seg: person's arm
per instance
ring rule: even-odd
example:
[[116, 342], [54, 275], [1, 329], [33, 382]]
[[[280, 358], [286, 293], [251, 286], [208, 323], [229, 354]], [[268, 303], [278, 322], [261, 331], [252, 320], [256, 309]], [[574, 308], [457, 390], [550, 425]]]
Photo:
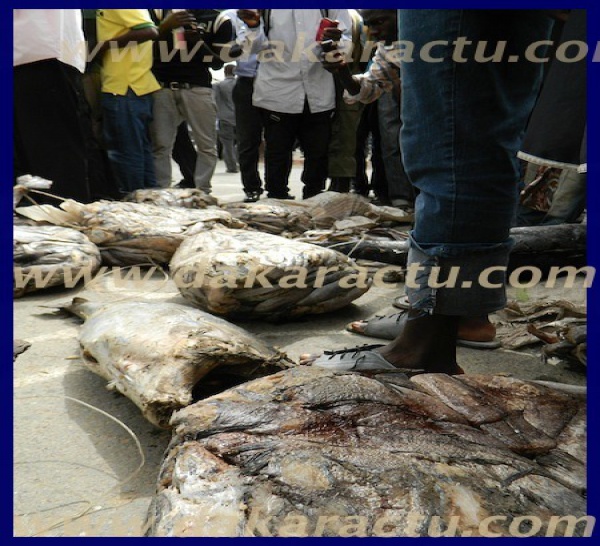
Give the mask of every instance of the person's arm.
[[268, 39], [265, 34], [262, 16], [263, 10], [247, 10], [241, 9], [237, 11], [237, 16], [235, 22], [236, 42], [242, 49], [245, 54], [254, 54], [266, 48], [268, 44]]
[[181, 11], [172, 12], [160, 22], [158, 29], [159, 34], [158, 39], [163, 40], [167, 38], [176, 28], [185, 27], [196, 27], [197, 22], [194, 16], [186, 10]]
[[384, 92], [393, 92], [397, 95], [399, 94], [401, 81], [400, 74], [400, 68], [385, 59], [385, 51], [384, 46], [380, 43], [368, 71], [364, 74], [356, 76], [352, 76], [346, 64], [345, 78], [352, 78], [353, 86], [346, 87], [344, 80], [340, 79], [340, 81], [346, 90], [344, 94], [344, 101], [350, 104], [358, 102], [367, 103], [373, 102], [379, 98]]
[[97, 54], [102, 54], [110, 48], [122, 48], [132, 44], [137, 44], [157, 39], [158, 35], [158, 30], [151, 20], [147, 10], [102, 10], [102, 16], [115, 22], [119, 23], [128, 29], [125, 33], [100, 42], [97, 49]]

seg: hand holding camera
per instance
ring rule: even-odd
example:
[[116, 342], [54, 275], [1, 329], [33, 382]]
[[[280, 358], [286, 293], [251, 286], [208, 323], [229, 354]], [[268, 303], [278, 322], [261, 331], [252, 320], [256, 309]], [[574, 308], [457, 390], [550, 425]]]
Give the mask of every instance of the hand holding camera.
[[257, 9], [238, 9], [237, 14], [238, 18], [242, 20], [250, 28], [257, 28], [260, 24], [261, 10]]
[[339, 22], [324, 17], [321, 21], [317, 32], [316, 39], [320, 43], [322, 64], [325, 69], [331, 72], [335, 72], [345, 65], [343, 55], [339, 52], [337, 52], [338, 46], [337, 42], [341, 39], [342, 31], [338, 28]]
[[196, 30], [197, 22], [194, 16], [186, 10], [174, 10], [160, 23], [160, 28], [166, 32], [174, 30], [178, 28], [182, 28], [185, 30]]

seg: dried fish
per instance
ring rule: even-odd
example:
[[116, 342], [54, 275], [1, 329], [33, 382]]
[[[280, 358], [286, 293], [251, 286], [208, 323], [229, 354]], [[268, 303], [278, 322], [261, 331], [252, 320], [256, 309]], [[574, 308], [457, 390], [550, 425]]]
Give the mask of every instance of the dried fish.
[[71, 289], [83, 271], [91, 275], [100, 268], [101, 258], [99, 250], [85, 235], [74, 229], [55, 226], [35, 226], [15, 225], [13, 231], [13, 258], [14, 262], [13, 277], [13, 291], [14, 297], [20, 297], [27, 293], [51, 287], [68, 284]]
[[149, 421], [160, 427], [167, 427], [172, 412], [188, 405], [195, 400], [221, 391], [232, 385], [287, 368], [291, 363], [285, 356], [242, 329], [223, 320], [193, 308], [181, 304], [133, 301], [106, 304], [90, 302], [76, 297], [67, 309], [85, 320], [79, 336], [83, 363], [87, 368], [109, 381], [108, 387], [122, 393], [138, 406]]
[[223, 205], [222, 208], [227, 211], [234, 217], [247, 224], [249, 228], [259, 231], [279, 235], [288, 235], [295, 238], [313, 226], [312, 218], [307, 210], [308, 207], [301, 202], [297, 203], [290, 201], [271, 199], [265, 199], [255, 203], [235, 203]]
[[134, 203], [99, 201], [85, 205], [69, 200], [61, 204], [61, 209], [47, 205], [27, 207], [16, 209], [19, 214], [38, 221], [73, 227], [85, 233], [100, 249], [104, 263], [111, 265], [138, 265], [152, 263], [167, 264], [178, 246], [187, 235], [206, 230], [217, 224], [222, 224], [232, 227], [243, 227], [243, 224], [224, 211], [217, 208], [199, 210], [157, 206], [143, 203]]
[[303, 316], [307, 314], [328, 312], [344, 307], [367, 291], [370, 283], [350, 259], [332, 250], [304, 243], [288, 240], [275, 235], [223, 228], [216, 228], [209, 233], [203, 233], [187, 238], [174, 255], [170, 265], [170, 271], [180, 291], [185, 298], [202, 309], [216, 314], [245, 320], [258, 317], [273, 320]]
[[198, 189], [192, 188], [162, 188], [160, 189], [143, 189], [135, 191], [125, 197], [124, 201], [131, 202], [151, 204], [159, 206], [171, 206], [196, 209], [203, 209], [212, 206], [218, 206], [218, 200], [214, 197]]
[[[419, 383], [391, 375], [388, 383], [384, 373], [371, 378], [351, 373], [333, 373], [308, 367], [298, 367], [239, 386], [178, 411], [173, 416], [174, 433], [158, 478], [157, 491], [148, 511], [147, 536], [431, 536], [455, 522], [457, 536], [482, 534], [481, 521], [503, 514], [488, 530], [507, 537], [514, 517], [540, 517], [541, 528], [533, 533], [543, 535], [551, 516], [568, 514], [579, 517], [586, 513], [583, 465], [554, 450], [561, 440], [548, 441], [536, 426], [527, 425], [524, 436], [536, 436], [537, 452], [526, 458], [517, 453], [524, 445], [515, 446], [513, 434], [505, 444], [500, 434], [490, 435], [483, 427], [466, 423], [463, 415], [481, 415], [480, 400], [487, 400], [491, 413], [496, 407], [496, 398], [472, 385], [467, 391], [453, 384], [463, 404], [475, 404], [475, 410], [456, 413], [436, 394], [422, 394], [421, 388], [436, 382], [422, 375]], [[513, 433], [519, 417], [498, 407], [496, 425], [511, 419]], [[511, 404], [511, 386], [504, 384], [503, 405]], [[515, 382], [514, 389], [519, 400], [527, 385]], [[559, 468], [568, 468], [568, 478], [561, 477]], [[576, 439], [583, 445], [586, 439], [579, 434]], [[479, 377], [479, 384], [486, 385], [486, 377]]]

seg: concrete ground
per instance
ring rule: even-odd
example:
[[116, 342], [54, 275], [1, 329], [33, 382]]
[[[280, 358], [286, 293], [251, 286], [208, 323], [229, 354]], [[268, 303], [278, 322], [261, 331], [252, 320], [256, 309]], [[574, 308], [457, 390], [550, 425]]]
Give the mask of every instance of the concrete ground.
[[[15, 301], [14, 318], [15, 338], [26, 340], [32, 344], [14, 363], [14, 527], [15, 536], [137, 536], [141, 534], [147, 508], [154, 491], [159, 467], [170, 436], [169, 432], [158, 430], [142, 418], [138, 409], [125, 397], [106, 390], [106, 381], [85, 369], [78, 358], [78, 322], [74, 319], [49, 315], [53, 307], [79, 295], [102, 301], [136, 297], [129, 291], [111, 289], [109, 279], [103, 279], [88, 287], [69, 291], [56, 289], [30, 295]], [[368, 341], [343, 331], [347, 322], [390, 310], [391, 299], [398, 293], [382, 288], [374, 288], [344, 310], [298, 322], [283, 324], [249, 323], [240, 325], [296, 358], [302, 352], [353, 346]], [[468, 373], [506, 373], [518, 378], [550, 380], [581, 385], [586, 383], [584, 375], [564, 364], [545, 365], [535, 352], [483, 351], [458, 348], [459, 362]], [[225, 166], [219, 162], [213, 185], [215, 195], [225, 202], [244, 198], [238, 174], [225, 174]], [[144, 298], [184, 302], [171, 282], [157, 277], [144, 292]], [[563, 294], [537, 286], [529, 291], [530, 298], [567, 299], [576, 303], [584, 301], [584, 289], [572, 289]], [[300, 169], [296, 165], [292, 174], [291, 193], [301, 196]]]

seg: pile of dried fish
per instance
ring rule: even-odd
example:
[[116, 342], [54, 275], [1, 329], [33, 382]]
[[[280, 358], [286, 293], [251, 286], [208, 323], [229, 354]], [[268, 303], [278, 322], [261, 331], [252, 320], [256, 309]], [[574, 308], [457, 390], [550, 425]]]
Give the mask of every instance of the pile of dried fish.
[[14, 262], [13, 277], [13, 292], [15, 297], [19, 297], [29, 292], [66, 284], [71, 289], [80, 275], [84, 272], [90, 275], [96, 272], [100, 266], [101, 258], [98, 248], [85, 235], [74, 229], [55, 226], [37, 226], [15, 225], [13, 231], [13, 258]]
[[17, 212], [36, 221], [72, 227], [85, 233], [100, 249], [104, 263], [111, 265], [135, 265], [153, 263], [168, 263], [177, 248], [186, 235], [209, 229], [216, 224], [222, 224], [232, 227], [243, 227], [242, 223], [232, 218], [230, 214], [218, 208], [206, 209], [185, 209], [173, 207], [163, 207], [150, 204], [100, 201], [85, 205], [69, 200], [62, 203], [60, 209], [47, 205], [18, 208]]
[[585, 485], [585, 395], [566, 393], [524, 381], [492, 376], [449, 377], [438, 373], [407, 378], [401, 374], [381, 374], [371, 378], [349, 373], [336, 374], [301, 366], [239, 386], [188, 407], [173, 415], [174, 434], [158, 477], [158, 491], [149, 508], [147, 531], [148, 536], [431, 536], [450, 527], [457, 536], [491, 533], [510, 537], [509, 527], [519, 515], [529, 522], [538, 517], [541, 525], [531, 533], [544, 535], [551, 517], [567, 515], [580, 517], [586, 514]]
[[325, 192], [299, 202], [287, 200], [266, 199], [256, 203], [234, 203], [223, 207], [233, 215], [255, 229], [263, 232], [298, 238], [306, 242], [315, 242], [345, 240], [379, 225], [383, 222], [409, 223], [413, 220], [413, 216], [393, 207], [379, 207], [372, 205], [365, 197], [348, 193]]
[[308, 314], [329, 312], [344, 307], [367, 291], [370, 283], [349, 258], [335, 251], [273, 235], [242, 230], [234, 230], [218, 227], [207, 233], [202, 233], [186, 238], [173, 257], [169, 270], [183, 296], [201, 309], [220, 315], [237, 318], [243, 320], [258, 317], [273, 320], [296, 317]]
[[163, 188], [161, 189], [148, 189], [136, 190], [124, 198], [124, 201], [142, 203], [153, 204], [159, 206], [172, 206], [197, 209], [203, 209], [212, 206], [218, 206], [218, 200], [214, 197], [198, 189], [186, 188]]
[[173, 303], [137, 302], [125, 302], [106, 304], [92, 303], [76, 297], [67, 309], [85, 320], [79, 336], [83, 362], [87, 368], [109, 381], [108, 387], [125, 395], [139, 407], [147, 419], [159, 427], [167, 427], [172, 412], [188, 405], [194, 401], [221, 391], [233, 385], [285, 369], [291, 364], [284, 355], [267, 346], [258, 339], [240, 328], [221, 319], [187, 306]]
[[516, 349], [537, 345], [543, 342], [542, 355], [545, 359], [554, 358], [574, 360], [586, 366], [587, 362], [587, 314], [585, 306], [577, 306], [565, 300], [551, 301], [544, 300], [525, 303], [511, 301], [503, 311], [498, 313], [499, 319], [497, 336], [505, 348]]
[[222, 207], [235, 217], [247, 224], [251, 228], [262, 232], [280, 235], [298, 236], [313, 227], [312, 219], [303, 202], [296, 202], [285, 200], [265, 199], [255, 203], [232, 203]]

